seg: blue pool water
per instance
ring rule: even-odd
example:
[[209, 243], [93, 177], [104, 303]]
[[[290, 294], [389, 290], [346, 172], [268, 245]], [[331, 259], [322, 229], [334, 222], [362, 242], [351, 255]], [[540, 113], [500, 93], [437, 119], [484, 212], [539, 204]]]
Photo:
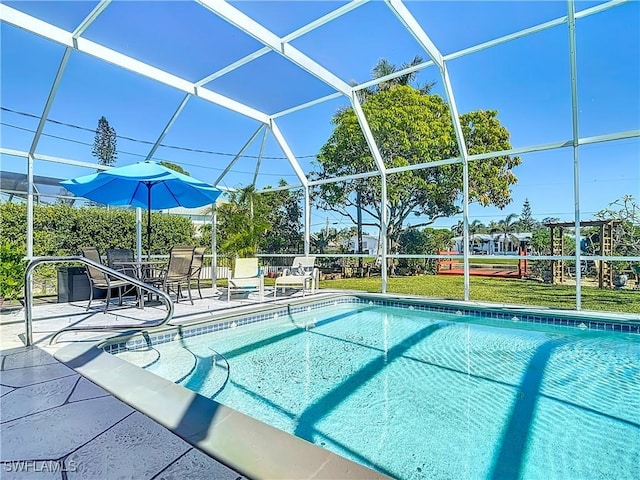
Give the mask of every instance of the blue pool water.
[[341, 304], [156, 345], [145, 351], [121, 353], [123, 357], [228, 406], [393, 477], [407, 479], [489, 478], [494, 479], [610, 479], [640, 478], [640, 335], [582, 330], [572, 327], [542, 326], [467, 316], [361, 304]]

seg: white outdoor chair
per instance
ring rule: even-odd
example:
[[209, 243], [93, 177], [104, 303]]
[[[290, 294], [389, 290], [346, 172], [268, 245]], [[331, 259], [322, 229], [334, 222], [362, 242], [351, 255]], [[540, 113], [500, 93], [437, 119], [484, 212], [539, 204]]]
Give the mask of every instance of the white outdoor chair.
[[276, 278], [274, 290], [274, 297], [276, 297], [278, 287], [284, 288], [289, 287], [302, 288], [303, 297], [308, 290], [312, 295], [318, 287], [319, 277], [319, 269], [315, 267], [315, 257], [295, 257], [291, 267], [284, 270], [281, 275]]
[[233, 272], [229, 271], [227, 293], [227, 301], [230, 301], [232, 292], [250, 292], [258, 289], [260, 301], [263, 301], [264, 295], [264, 276], [260, 273], [258, 265], [258, 258], [236, 258]]

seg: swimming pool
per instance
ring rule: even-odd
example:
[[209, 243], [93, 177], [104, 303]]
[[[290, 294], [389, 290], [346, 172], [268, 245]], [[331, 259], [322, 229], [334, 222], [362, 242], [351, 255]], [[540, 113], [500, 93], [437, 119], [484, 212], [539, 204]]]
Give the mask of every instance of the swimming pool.
[[112, 346], [117, 355], [221, 403], [395, 478], [637, 478], [640, 474], [640, 336], [636, 325], [544, 315], [525, 315], [482, 310], [480, 314], [469, 309], [346, 298], [339, 301], [312, 304], [184, 330], [177, 341], [175, 333], [166, 333], [154, 339], [152, 348], [141, 345], [142, 340]]

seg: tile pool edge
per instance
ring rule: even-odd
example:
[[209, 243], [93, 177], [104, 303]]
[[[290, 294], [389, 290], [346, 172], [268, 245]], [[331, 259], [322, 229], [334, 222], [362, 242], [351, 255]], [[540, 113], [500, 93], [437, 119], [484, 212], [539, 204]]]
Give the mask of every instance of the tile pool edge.
[[230, 468], [251, 479], [272, 479], [285, 478], [314, 479], [319, 478], [384, 479], [388, 477], [299, 438], [284, 432], [207, 398], [103, 351], [99, 346], [105, 341], [99, 341], [93, 344], [70, 344], [55, 352], [54, 357], [108, 392]]
[[462, 315], [476, 314], [481, 317], [505, 322], [505, 326], [516, 323], [574, 328], [585, 330], [640, 334], [640, 319], [637, 315], [581, 311], [566, 311], [557, 309], [453, 300], [434, 299], [422, 297], [359, 292], [340, 293], [336, 292], [261, 305], [249, 310], [238, 312], [223, 312], [185, 324], [167, 326], [151, 331], [145, 336], [139, 333], [102, 342], [101, 347], [110, 353], [115, 353], [125, 350], [131, 350], [213, 332], [231, 327], [242, 326], [275, 318], [279, 316], [341, 303], [373, 303], [381, 306], [406, 307], [419, 310]]

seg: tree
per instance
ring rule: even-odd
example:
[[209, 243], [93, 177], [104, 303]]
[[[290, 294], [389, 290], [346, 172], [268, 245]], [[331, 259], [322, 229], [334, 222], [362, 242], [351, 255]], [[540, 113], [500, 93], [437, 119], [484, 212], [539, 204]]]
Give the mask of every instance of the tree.
[[[414, 228], [406, 228], [400, 233], [399, 238], [398, 253], [403, 254], [425, 254], [428, 247], [428, 236], [425, 231]], [[425, 259], [398, 259], [398, 265], [400, 268], [407, 267], [415, 267], [426, 264]]]
[[337, 229], [333, 228], [325, 228], [311, 235], [311, 249], [316, 253], [322, 254], [326, 253], [328, 248], [332, 245], [336, 244], [340, 238], [340, 233]]
[[623, 197], [610, 203], [608, 207], [596, 213], [595, 218], [602, 220], [614, 220], [618, 222], [613, 231], [613, 236], [614, 254], [624, 256], [640, 256], [640, 207], [632, 195], [624, 195]]
[[451, 230], [454, 235], [458, 236], [462, 236], [464, 232], [464, 222], [463, 220], [459, 220], [456, 224], [451, 227]]
[[116, 151], [117, 139], [116, 132], [114, 128], [110, 126], [106, 118], [103, 116], [99, 119], [96, 131], [92, 153], [93, 156], [98, 158], [99, 165], [114, 166], [117, 156], [117, 149]]
[[[386, 167], [391, 168], [456, 157], [459, 153], [448, 106], [439, 96], [423, 93], [409, 86], [400, 85], [370, 94], [362, 106]], [[420, 216], [423, 222], [412, 226], [417, 227], [429, 225], [439, 218], [459, 214], [462, 194], [462, 165], [455, 164], [392, 174], [387, 177], [388, 221], [387, 236], [391, 242], [396, 242], [405, 221], [411, 215]], [[339, 110], [333, 119], [334, 131], [317, 156], [318, 168], [314, 175], [317, 180], [377, 170], [353, 109]], [[360, 192], [362, 209], [374, 220], [368, 225], [380, 228], [381, 208], [381, 189], [380, 178], [376, 176], [367, 178], [318, 185], [314, 191], [314, 199], [319, 207], [334, 211], [356, 223], [353, 211], [356, 206], [356, 192]], [[522, 162], [519, 158], [504, 155], [469, 163], [469, 200], [486, 206], [493, 205], [502, 208], [512, 201], [510, 187], [518, 181], [511, 170]], [[510, 149], [509, 132], [499, 122], [496, 111], [481, 110], [463, 114], [460, 118], [469, 153], [473, 154]]]
[[537, 228], [538, 224], [532, 216], [532, 212], [530, 204], [528, 199], [525, 199], [520, 217], [518, 224], [519, 229], [524, 232], [531, 232]]
[[[249, 256], [254, 255], [259, 251], [263, 251], [283, 253], [297, 253], [303, 240], [302, 227], [300, 221], [302, 209], [300, 203], [302, 193], [298, 190], [284, 190], [257, 194], [254, 186], [248, 186], [229, 194], [228, 202], [223, 203], [217, 207], [218, 226], [217, 231], [221, 251], [232, 255]], [[285, 186], [286, 182], [280, 180], [280, 186]]]
[[487, 229], [485, 225], [480, 221], [479, 220], [475, 220], [469, 224], [469, 234], [472, 235], [477, 234], [486, 233]]
[[[399, 252], [402, 254], [437, 254], [441, 251], [451, 250], [451, 240], [454, 233], [445, 229], [440, 229], [426, 228], [421, 231], [412, 227], [403, 230], [400, 236], [400, 245]], [[398, 263], [400, 267], [408, 267], [417, 270], [420, 265], [426, 270], [435, 273], [436, 259], [400, 259]]]
[[269, 229], [271, 225], [266, 218], [265, 206], [256, 192], [254, 186], [250, 185], [229, 194], [229, 201], [217, 207], [218, 213], [219, 228], [221, 235], [220, 249], [225, 253], [247, 257], [257, 254], [258, 244], [263, 233]]
[[517, 221], [518, 215], [511, 213], [504, 219], [497, 222], [497, 226], [493, 227], [490, 232], [492, 234], [497, 233], [501, 234], [503, 238], [503, 242], [506, 243], [508, 238], [508, 234], [515, 232], [518, 223]]
[[[381, 82], [375, 85], [359, 91], [358, 94], [360, 101], [365, 101], [369, 96], [374, 94], [379, 91], [387, 90], [396, 86], [410, 86], [415, 80], [417, 75], [417, 71], [404, 74], [391, 79]], [[421, 56], [416, 55], [411, 62], [403, 64], [399, 67], [390, 63], [385, 59], [380, 59], [372, 71], [371, 75], [373, 79], [378, 79], [405, 69], [414, 66], [421, 64], [425, 61]], [[418, 88], [422, 93], [429, 94], [436, 82], [428, 82]]]
[[166, 161], [161, 161], [160, 164], [161, 165], [167, 168], [175, 171], [182, 174], [189, 176], [189, 172], [185, 170], [182, 166]]
[[[304, 241], [301, 222], [302, 214], [302, 208], [301, 204], [302, 196], [302, 190], [282, 190], [259, 194], [261, 201], [268, 207], [265, 212], [266, 218], [272, 228], [261, 236], [259, 246], [260, 251], [274, 253], [295, 253], [299, 252]], [[282, 179], [278, 186], [287, 186], [286, 182]]]

